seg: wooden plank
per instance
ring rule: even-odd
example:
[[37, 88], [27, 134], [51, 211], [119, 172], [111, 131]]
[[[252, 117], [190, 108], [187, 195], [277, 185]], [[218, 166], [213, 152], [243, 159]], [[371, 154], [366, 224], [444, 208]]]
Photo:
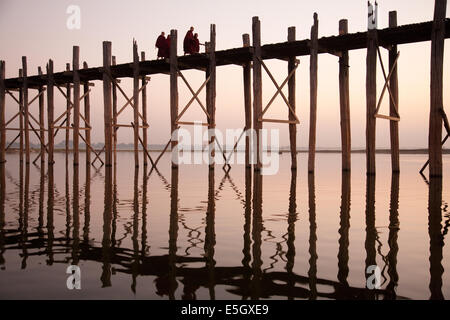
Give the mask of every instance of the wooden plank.
[[[148, 132], [147, 113], [147, 92], [146, 88], [147, 80], [144, 76], [141, 81], [142, 81], [142, 94], [141, 92], [142, 98], [142, 114], [143, 118], [142, 135], [142, 140], [143, 144], [147, 149], [148, 145], [148, 137], [147, 130]], [[143, 162], [145, 168], [148, 164], [147, 157], [144, 155], [143, 158]], [[141, 61], [145, 61], [145, 51], [141, 51]]]
[[111, 71], [111, 52], [112, 46], [111, 42], [105, 41], [103, 43], [103, 66], [104, 70], [103, 75], [103, 85], [104, 107], [104, 113], [105, 147], [105, 166], [108, 167], [112, 166], [112, 101], [112, 86], [111, 79], [109, 75]]
[[5, 109], [6, 105], [5, 100], [5, 94], [6, 90], [5, 85], [5, 61], [0, 61], [0, 163], [2, 163], [6, 162], [5, 156], [6, 148], [5, 114]]
[[366, 170], [368, 175], [374, 175], [376, 171], [375, 167], [376, 137], [376, 117], [374, 117], [376, 109], [376, 78], [377, 56], [377, 30], [368, 30], [367, 48], [366, 69]]
[[73, 165], [78, 167], [79, 163], [79, 141], [80, 119], [80, 77], [78, 72], [80, 67], [79, 62], [79, 51], [80, 51], [78, 46], [73, 46], [73, 59], [72, 63], [73, 71], [73, 83], [74, 87], [73, 94], [73, 106], [74, 112], [73, 119], [74, 117], [73, 126]]
[[395, 116], [390, 116], [379, 114], [377, 114], [373, 117], [378, 118], [390, 120], [395, 122], [399, 122], [400, 120], [401, 119]]
[[48, 164], [50, 165], [54, 164], [54, 131], [53, 127], [54, 109], [54, 89], [53, 66], [53, 62], [50, 58], [46, 68], [47, 76], [47, 110], [48, 132]]
[[206, 79], [209, 79], [208, 83], [206, 87], [206, 103], [207, 115], [210, 115], [207, 118], [209, 126], [208, 127], [208, 134], [210, 150], [209, 151], [211, 157], [211, 161], [209, 164], [209, 168], [214, 169], [215, 145], [215, 133], [213, 132], [216, 126], [215, 121], [215, 116], [216, 86], [216, 63], [215, 59], [216, 39], [216, 29], [215, 24], [210, 24], [210, 40], [207, 47], [207, 54], [209, 62], [206, 73]]
[[[69, 83], [67, 83], [66, 86], [66, 95], [65, 93], [66, 101], [66, 119], [67, 127], [65, 131], [65, 144], [66, 164], [68, 160], [69, 149], [70, 133], [71, 113], [71, 107], [72, 109], [71, 102], [71, 88]], [[70, 71], [70, 63], [66, 63], [66, 71]]]
[[[398, 117], [399, 109], [399, 99], [398, 76], [398, 61], [396, 65], [395, 63], [398, 53], [397, 45], [392, 45], [389, 51], [389, 67], [390, 73], [392, 73], [389, 84], [391, 97], [390, 102], [390, 117]], [[398, 121], [390, 121], [390, 129], [391, 151], [391, 160], [392, 172], [400, 172], [400, 163], [399, 156], [400, 152], [399, 147], [399, 125]], [[389, 27], [397, 27], [397, 12], [392, 10], [389, 14]]]
[[[252, 111], [251, 104], [252, 100], [251, 95], [251, 64], [252, 63], [248, 62], [243, 65], [243, 74], [244, 96], [244, 101], [245, 123], [245, 128], [248, 130], [252, 128]], [[251, 168], [250, 149], [250, 136], [246, 134], [245, 141], [245, 164], [247, 168]], [[249, 34], [243, 34], [242, 38], [244, 47], [250, 47], [250, 38]]]
[[[295, 73], [298, 65], [296, 57], [293, 56], [288, 59], [288, 72], [290, 76], [288, 82], [288, 101], [294, 112], [296, 111], [296, 77]], [[297, 120], [289, 109], [288, 116], [289, 121], [294, 121], [294, 123], [289, 123], [290, 154], [291, 152], [291, 169], [296, 171], [297, 167], [297, 146], [296, 142], [297, 130], [297, 125], [295, 120]], [[288, 27], [288, 42], [294, 42], [296, 39], [296, 31], [295, 27]]]
[[[45, 161], [45, 149], [47, 149], [45, 143], [45, 125], [44, 112], [45, 114], [44, 106], [45, 102], [44, 99], [44, 95], [45, 87], [41, 86], [40, 86], [38, 90], [39, 90], [39, 116], [40, 136], [40, 140], [41, 144], [40, 148], [41, 162], [41, 166]], [[38, 73], [41, 77], [43, 74], [41, 67], [38, 67]]]
[[197, 125], [206, 126], [210, 127], [210, 123], [209, 122], [205, 123], [194, 122], [182, 121], [177, 121], [176, 124], [179, 125]]
[[[171, 30], [170, 37], [170, 101], [171, 128], [171, 148], [173, 151], [178, 142], [178, 138], [176, 132], [178, 126], [176, 123], [178, 116], [178, 78], [177, 39], [177, 30]], [[172, 168], [178, 168], [178, 159], [177, 154], [172, 154]]]
[[277, 119], [263, 118], [259, 121], [262, 122], [267, 122], [278, 123], [293, 124], [297, 124], [297, 121], [295, 120], [291, 120]]
[[310, 173], [314, 172], [315, 168], [316, 135], [317, 109], [317, 79], [318, 57], [318, 22], [317, 13], [314, 13], [314, 23], [311, 29], [311, 43], [310, 66], [310, 113], [309, 136], [309, 142], [308, 165], [308, 172]]
[[[341, 56], [339, 59], [339, 82], [340, 104], [340, 116], [341, 134], [342, 156], [342, 171], [351, 171], [351, 136], [350, 113], [349, 77], [349, 54], [347, 50], [341, 52]], [[343, 35], [348, 34], [348, 21], [344, 19], [339, 21], [339, 35]]]
[[253, 49], [254, 47], [253, 56], [253, 125], [256, 132], [256, 138], [253, 142], [253, 152], [257, 151], [256, 152], [256, 164], [254, 167], [254, 171], [260, 171], [262, 166], [261, 158], [260, 141], [260, 132], [264, 124], [259, 120], [261, 116], [262, 112], [262, 70], [261, 57], [262, 53], [261, 48], [261, 33], [260, 20], [256, 16], [252, 18], [252, 31]]
[[435, 0], [434, 19], [431, 38], [431, 84], [429, 130], [429, 149], [430, 171], [430, 177], [438, 177], [442, 176], [442, 147], [441, 143], [442, 137], [442, 118], [440, 113], [440, 109], [443, 109], [443, 68], [444, 50], [445, 28], [445, 18], [446, 14], [447, 0]]
[[133, 108], [133, 122], [134, 126], [133, 130], [134, 136], [134, 151], [135, 167], [139, 167], [139, 108], [139, 59], [137, 43], [136, 41], [133, 41]]
[[[84, 106], [84, 110], [85, 126], [90, 126], [90, 95], [89, 97], [90, 87], [89, 89], [90, 83], [88, 82], [84, 82], [83, 85]], [[85, 138], [83, 138], [84, 141], [87, 146], [85, 152], [86, 152], [85, 156], [86, 164], [87, 168], [90, 164], [91, 160], [91, 149], [93, 149], [89, 147], [91, 144], [91, 134], [90, 130], [86, 130], [85, 133]], [[83, 69], [88, 69], [88, 65], [87, 62], [83, 62]]]

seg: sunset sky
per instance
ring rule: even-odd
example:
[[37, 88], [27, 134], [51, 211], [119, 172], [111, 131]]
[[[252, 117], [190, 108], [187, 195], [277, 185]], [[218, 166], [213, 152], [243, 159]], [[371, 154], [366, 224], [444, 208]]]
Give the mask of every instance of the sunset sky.
[[[1, 0], [0, 5], [0, 60], [6, 60], [6, 77], [16, 77], [21, 66], [21, 56], [27, 55], [29, 74], [36, 75], [38, 65], [44, 68], [49, 58], [54, 60], [56, 73], [65, 69], [65, 64], [72, 61], [72, 45], [80, 46], [81, 61], [87, 61], [90, 67], [102, 66], [102, 41], [112, 41], [112, 50], [119, 63], [132, 62], [132, 39], [136, 38], [140, 51], [145, 51], [147, 59], [156, 59], [155, 40], [161, 31], [179, 30], [178, 49], [181, 56], [182, 40], [190, 25], [194, 26], [201, 42], [208, 41], [210, 23], [216, 23], [217, 51], [242, 46], [242, 33], [251, 33], [252, 16], [260, 17], [263, 44], [287, 41], [287, 27], [295, 26], [298, 40], [309, 38], [314, 12], [319, 14], [319, 37], [337, 35], [339, 19], [349, 19], [349, 32], [367, 31], [367, 0], [332, 1], [328, 0], [304, 1], [238, 1], [234, 0], [224, 1], [193, 0], [189, 1], [48, 1]], [[430, 42], [399, 46], [401, 56], [399, 61], [400, 123], [400, 148], [428, 147]], [[317, 141], [318, 148], [340, 148], [340, 129], [338, 79], [338, 57], [322, 54], [319, 58]], [[227, 66], [217, 68], [216, 122], [219, 129], [244, 127], [244, 104], [241, 66]], [[366, 49], [350, 52], [350, 93], [352, 148], [365, 147], [365, 63]], [[161, 144], [167, 142], [170, 132], [169, 93], [169, 76], [161, 74], [152, 76], [148, 89], [149, 144]], [[380, 0], [379, 5], [379, 29], [388, 27], [388, 11], [397, 10], [399, 25], [433, 20], [434, 0]], [[309, 56], [303, 56], [297, 74], [297, 114], [301, 122], [298, 128], [298, 147], [302, 148], [308, 145], [309, 115]], [[103, 142], [103, 98], [101, 81], [96, 81], [91, 96], [92, 142]], [[447, 40], [444, 65], [444, 108], [450, 113], [449, 70], [450, 48]], [[81, 10], [81, 29], [71, 31], [65, 26], [69, 16], [66, 12], [68, 5], [78, 5]], [[389, 121], [377, 119], [377, 148], [389, 148]], [[287, 62], [271, 60], [266, 63], [280, 84], [287, 75]], [[271, 118], [287, 118], [287, 107], [279, 96], [266, 114]], [[275, 87], [263, 71], [263, 108], [275, 92]], [[201, 71], [186, 71], [185, 75], [196, 91], [206, 76]], [[184, 117], [185, 121], [205, 120], [200, 107], [194, 103]], [[280, 128], [281, 146], [289, 145], [287, 125], [264, 125], [269, 128]], [[180, 78], [180, 111], [191, 97]], [[132, 129], [120, 128], [119, 142], [132, 142]], [[56, 90], [56, 116], [65, 111], [65, 101]], [[17, 105], [8, 97], [7, 102], [7, 120], [17, 112]], [[129, 124], [132, 118], [131, 107], [119, 117], [119, 122]], [[122, 84], [128, 95], [132, 95], [132, 79], [123, 79]], [[380, 67], [378, 67], [378, 89], [379, 95], [384, 83]], [[380, 113], [388, 114], [388, 101], [386, 97]], [[37, 116], [37, 102], [29, 109]], [[11, 140], [16, 133], [9, 132], [6, 140]], [[65, 138], [63, 133], [56, 138], [57, 143]], [[119, 107], [125, 103], [123, 97], [119, 96]], [[382, 51], [387, 66], [387, 51]], [[29, 92], [30, 100], [36, 92]]]

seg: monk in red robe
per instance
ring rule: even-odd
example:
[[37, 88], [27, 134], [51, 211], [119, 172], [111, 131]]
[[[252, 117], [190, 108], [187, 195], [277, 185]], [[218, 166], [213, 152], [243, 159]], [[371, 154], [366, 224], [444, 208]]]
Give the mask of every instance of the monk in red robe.
[[169, 34], [165, 40], [164, 38], [165, 44], [165, 48], [163, 53], [163, 57], [166, 58], [170, 58], [170, 53], [171, 41], [170, 36]]
[[155, 47], [158, 48], [157, 58], [164, 58], [164, 53], [166, 50], [167, 45], [164, 32], [161, 32], [161, 35], [159, 36], [158, 37], [155, 44]]
[[192, 54], [192, 50], [194, 37], [193, 35], [194, 27], [190, 27], [190, 28], [187, 32], [185, 37], [183, 43], [184, 54]]
[[200, 49], [200, 45], [198, 37], [198, 35], [196, 32], [194, 35], [192, 47], [192, 51], [193, 55], [195, 53], [199, 53]]

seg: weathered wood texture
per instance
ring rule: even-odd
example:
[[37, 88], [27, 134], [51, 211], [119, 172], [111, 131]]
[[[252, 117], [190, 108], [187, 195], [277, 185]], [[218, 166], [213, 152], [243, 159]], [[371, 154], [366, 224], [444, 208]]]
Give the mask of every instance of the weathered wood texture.
[[[399, 108], [398, 74], [398, 62], [399, 61], [395, 62], [397, 58], [398, 52], [397, 45], [393, 45], [389, 51], [389, 69], [392, 74], [389, 83], [390, 88], [390, 92], [392, 96], [390, 100], [390, 116], [394, 117], [398, 116]], [[390, 125], [391, 154], [391, 164], [393, 172], [400, 172], [399, 152], [399, 122], [390, 120]], [[389, 27], [397, 27], [397, 12], [392, 10], [389, 14]]]
[[262, 79], [261, 56], [261, 32], [260, 21], [258, 17], [253, 17], [252, 21], [253, 49], [254, 49], [253, 54], [253, 125], [256, 132], [256, 138], [253, 143], [253, 152], [256, 152], [256, 160], [255, 171], [260, 171], [262, 166], [261, 160], [261, 156], [262, 150], [261, 151], [260, 131], [262, 128], [262, 121], [260, 121], [261, 116], [262, 112]]
[[[143, 89], [141, 93], [142, 97], [142, 115], [143, 119], [142, 134], [143, 135], [142, 140], [145, 147], [146, 148], [148, 148], [148, 135], [147, 130], [148, 132], [147, 125], [148, 127], [147, 118], [147, 90], [146, 81], [145, 77], [142, 77], [141, 85]], [[143, 156], [143, 162], [144, 166], [148, 166], [148, 161], [147, 157], [144, 153]], [[145, 61], [145, 53], [143, 50], [141, 53], [141, 61]]]
[[310, 108], [309, 141], [308, 169], [308, 172], [314, 172], [315, 168], [316, 135], [317, 111], [317, 82], [318, 52], [318, 22], [317, 15], [315, 12], [314, 17], [314, 23], [311, 29], [311, 43], [310, 66]]
[[[288, 100], [290, 105], [295, 113], [296, 107], [296, 77], [295, 73], [296, 65], [296, 56], [291, 56], [288, 61], [288, 74], [291, 74], [291, 72], [294, 72], [288, 81]], [[297, 130], [297, 123], [290, 123], [289, 126], [290, 150], [291, 156], [291, 169], [296, 171], [297, 167], [297, 146], [296, 142]], [[295, 27], [288, 27], [288, 36], [287, 38], [288, 42], [292, 42], [296, 40], [296, 31]], [[289, 109], [288, 111], [289, 121], [296, 121], [295, 117]]]
[[29, 109], [28, 92], [27, 69], [27, 58], [23, 55], [22, 60], [23, 81], [22, 92], [23, 100], [22, 109], [24, 116], [24, 120], [23, 118], [24, 124], [23, 129], [25, 130], [24, 134], [25, 140], [25, 160], [26, 164], [30, 164], [30, 148], [29, 125]]
[[209, 59], [209, 63], [206, 72], [206, 79], [210, 78], [206, 86], [206, 108], [209, 115], [208, 120], [208, 124], [209, 134], [208, 134], [210, 149], [211, 161], [209, 165], [210, 169], [214, 168], [215, 146], [215, 139], [213, 131], [215, 130], [215, 117], [216, 85], [216, 63], [215, 59], [216, 37], [216, 29], [215, 24], [211, 24], [210, 29], [210, 40], [208, 44], [207, 50], [207, 54]]
[[[90, 104], [89, 87], [89, 83], [85, 82], [83, 85], [84, 107], [84, 112], [85, 124], [86, 128], [90, 123]], [[91, 150], [89, 146], [91, 145], [91, 130], [85, 130], [85, 136], [86, 144], [85, 152], [86, 166], [89, 167], [91, 162]], [[88, 66], [87, 62], [83, 62], [83, 69], [87, 69], [89, 67]]]
[[[45, 161], [45, 152], [46, 147], [45, 142], [45, 112], [44, 107], [45, 109], [44, 92], [44, 87], [40, 86], [38, 90], [39, 94], [39, 101], [38, 99], [39, 107], [39, 118], [40, 134], [39, 132], [40, 138], [40, 155], [41, 163], [42, 165]], [[43, 74], [41, 67], [38, 67], [38, 74], [42, 76]]]
[[[251, 132], [248, 130], [252, 129], [252, 108], [251, 104], [252, 100], [251, 91], [251, 62], [246, 62], [243, 66], [243, 76], [244, 98], [245, 125], [247, 132]], [[251, 167], [250, 140], [250, 136], [246, 134], [245, 139], [245, 163], [247, 168]], [[249, 34], [245, 34], [242, 36], [243, 42], [243, 47], [250, 47], [250, 38]]]
[[135, 167], [139, 167], [139, 58], [137, 44], [135, 40], [133, 43], [133, 120], [134, 128], [133, 126], [134, 140], [134, 151]]
[[[351, 136], [350, 113], [350, 105], [349, 82], [349, 55], [348, 50], [341, 51], [341, 56], [339, 59], [339, 81], [340, 103], [340, 115], [341, 135], [342, 157], [342, 171], [351, 171]], [[344, 35], [348, 33], [348, 20], [339, 20], [339, 34]]]
[[48, 164], [50, 165], [54, 164], [54, 131], [53, 127], [54, 115], [54, 89], [53, 66], [53, 61], [49, 60], [46, 70], [47, 74], [47, 111], [48, 133]]
[[[70, 130], [71, 108], [71, 100], [70, 102], [71, 96], [71, 87], [70, 83], [66, 83], [66, 119], [65, 140], [65, 144], [66, 162], [67, 162], [69, 150]], [[70, 63], [66, 63], [66, 71], [70, 72]], [[73, 80], [73, 76], [72, 74], [72, 78]]]
[[376, 79], [377, 57], [377, 30], [369, 30], [368, 34], [367, 43], [366, 73], [366, 171], [368, 175], [374, 175], [376, 171], [375, 166], [376, 132], [376, 119], [374, 116], [376, 109], [377, 98], [376, 95]]
[[80, 51], [78, 46], [73, 46], [73, 59], [72, 63], [73, 71], [73, 82], [74, 86], [73, 95], [73, 107], [74, 111], [73, 120], [73, 162], [74, 166], [79, 165], [79, 144], [80, 110], [80, 82], [79, 71], [80, 67], [79, 62], [79, 53]]
[[111, 80], [108, 74], [112, 73], [111, 72], [111, 51], [112, 47], [111, 42], [104, 41], [103, 44], [103, 85], [104, 107], [104, 120], [105, 142], [105, 166], [112, 166], [112, 101], [112, 96], [111, 98], [112, 90], [112, 85]]
[[5, 98], [5, 82], [4, 84], [5, 76], [5, 61], [0, 61], [0, 163], [4, 163], [6, 161], [5, 158], [6, 139], [5, 120], [5, 109], [6, 105]]
[[177, 144], [178, 137], [177, 136], [176, 131], [178, 127], [176, 120], [178, 116], [178, 70], [177, 47], [177, 30], [171, 30], [170, 39], [170, 103], [171, 125], [171, 134], [172, 164], [172, 168], [178, 168], [178, 159], [177, 154], [173, 152], [174, 149]]

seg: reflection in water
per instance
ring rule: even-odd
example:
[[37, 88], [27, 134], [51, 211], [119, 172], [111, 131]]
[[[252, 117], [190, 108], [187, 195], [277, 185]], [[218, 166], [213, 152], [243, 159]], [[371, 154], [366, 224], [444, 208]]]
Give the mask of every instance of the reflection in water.
[[442, 215], [441, 207], [442, 201], [442, 179], [433, 177], [430, 180], [429, 188], [428, 217], [429, 220], [428, 225], [428, 229], [430, 240], [430, 255], [429, 259], [430, 263], [430, 282], [429, 287], [431, 295], [430, 294], [430, 299], [435, 300], [440, 300], [444, 299], [442, 292], [442, 277], [444, 270], [442, 266], [443, 252], [443, 245], [444, 247], [443, 237], [441, 229]]
[[[30, 166], [19, 166], [17, 183], [6, 171], [4, 165], [0, 165], [0, 272], [8, 272], [5, 259], [17, 253], [18, 265], [29, 273], [33, 271], [31, 260], [45, 256], [47, 264], [79, 264], [83, 261], [92, 262], [96, 268], [97, 285], [110, 290], [119, 290], [126, 286], [128, 292], [138, 295], [149, 290], [137, 290], [139, 283], [144, 289], [145, 277], [151, 277], [155, 286], [151, 292], [168, 299], [222, 298], [224, 293], [243, 299], [280, 298], [299, 299], [392, 299], [403, 298], [398, 294], [399, 274], [397, 270], [399, 246], [398, 241], [400, 227], [399, 204], [399, 173], [391, 176], [388, 240], [388, 252], [385, 258], [381, 255], [381, 243], [375, 222], [375, 177], [367, 176], [365, 199], [360, 207], [365, 207], [365, 227], [364, 240], [365, 267], [377, 264], [377, 251], [387, 271], [385, 284], [378, 290], [368, 290], [365, 286], [353, 287], [350, 283], [365, 283], [370, 275], [354, 271], [349, 254], [351, 211], [356, 215], [355, 201], [352, 197], [350, 172], [342, 172], [339, 226], [330, 227], [331, 235], [321, 236], [321, 224], [317, 222], [322, 205], [316, 205], [323, 194], [316, 198], [315, 179], [313, 173], [307, 176], [308, 202], [303, 205], [308, 209], [308, 220], [298, 220], [301, 204], [297, 203], [297, 172], [291, 172], [290, 183], [284, 191], [289, 193], [279, 206], [284, 208], [282, 229], [272, 229], [271, 219], [263, 220], [263, 176], [249, 168], [243, 172], [241, 185], [246, 187], [244, 193], [239, 192], [239, 177], [232, 180], [229, 172], [224, 175], [216, 189], [216, 170], [208, 170], [207, 206], [201, 208], [205, 219], [194, 229], [188, 229], [187, 236], [178, 229], [191, 223], [189, 215], [180, 214], [179, 169], [171, 169], [170, 185], [160, 171], [135, 168], [131, 190], [120, 195], [121, 199], [129, 195], [129, 200], [118, 202], [118, 171], [105, 167], [105, 174], [88, 166], [68, 170], [55, 182], [54, 165], [38, 168], [40, 175], [36, 185], [30, 184]], [[442, 180], [433, 178], [429, 183], [428, 216], [430, 291], [430, 299], [443, 299], [443, 279]], [[238, 216], [242, 224], [234, 226], [243, 252], [233, 266], [222, 258], [223, 246], [221, 227], [216, 216], [222, 219], [222, 200], [230, 201], [222, 191], [229, 187], [240, 206]], [[168, 225], [168, 232], [158, 230], [160, 217], [151, 210], [160, 197], [152, 198], [152, 207], [147, 206], [153, 191], [151, 176], [164, 182], [163, 193], [170, 194], [170, 202], [162, 198], [169, 213], [161, 216]], [[333, 238], [338, 249], [332, 252], [332, 265], [337, 268], [337, 281], [320, 277], [318, 254], [324, 262], [331, 258], [320, 250], [323, 240]], [[306, 230], [308, 253], [305, 257], [295, 252], [300, 242], [299, 230]], [[104, 186], [104, 201], [100, 206], [95, 196], [99, 180]], [[165, 233], [164, 244], [154, 244], [153, 235]], [[197, 254], [198, 250], [186, 250], [203, 242], [203, 253]], [[352, 220], [352, 232], [363, 230], [356, 220]], [[85, 184], [80, 186], [79, 174], [85, 170]], [[99, 207], [103, 207], [103, 216], [90, 214]], [[266, 247], [272, 248], [275, 243], [276, 255], [268, 254]], [[306, 259], [309, 266], [302, 272], [298, 269]], [[65, 185], [65, 192], [58, 194], [57, 184]], [[147, 229], [151, 220], [153, 226], [150, 239]], [[111, 278], [129, 275], [126, 281]], [[6, 184], [6, 176], [12, 182], [9, 190]], [[5, 208], [9, 205], [13, 214], [8, 215]], [[265, 207], [264, 218], [272, 216]], [[115, 236], [123, 231], [125, 235], [117, 240]], [[101, 244], [95, 240], [99, 233], [102, 238]], [[163, 250], [162, 254], [156, 255], [157, 250]], [[226, 203], [227, 210], [233, 204]], [[189, 242], [196, 239], [202, 242]]]

